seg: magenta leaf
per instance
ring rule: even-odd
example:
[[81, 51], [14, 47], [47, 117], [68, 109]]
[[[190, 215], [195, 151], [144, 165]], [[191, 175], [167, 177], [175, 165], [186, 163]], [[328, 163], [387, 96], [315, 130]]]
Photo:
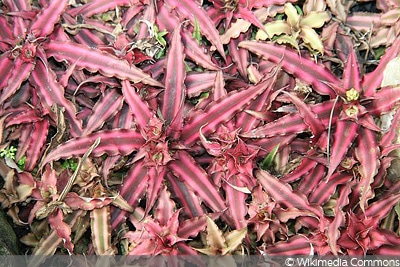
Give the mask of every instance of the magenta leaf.
[[37, 90], [42, 102], [50, 108], [54, 103], [65, 109], [66, 117], [68, 118], [71, 129], [72, 135], [77, 136], [81, 135], [82, 130], [82, 126], [80, 121], [76, 117], [77, 112], [75, 107], [70, 101], [66, 99], [64, 93], [64, 89], [56, 80], [56, 75], [52, 69], [48, 69], [41, 61], [37, 61], [35, 67], [30, 78], [30, 81]]
[[282, 135], [282, 136], [291, 134], [296, 133], [300, 133], [304, 132], [308, 130], [308, 126], [304, 122], [303, 118], [297, 113], [289, 114], [284, 116], [280, 118], [275, 121], [271, 122], [241, 134], [242, 137], [253, 138], [258, 138], [273, 137], [278, 135]]
[[383, 78], [383, 73], [386, 67], [390, 61], [391, 60], [399, 55], [400, 51], [400, 40], [398, 39], [397, 38], [387, 50], [380, 60], [380, 63], [373, 72], [366, 74], [363, 79], [362, 84], [364, 90], [364, 94], [366, 97], [370, 97], [375, 95], [377, 89], [381, 87], [381, 85]]
[[246, 36], [244, 34], [240, 34], [238, 38], [234, 39], [231, 39], [229, 43], [229, 51], [233, 61], [237, 64], [237, 68], [241, 76], [246, 79], [248, 74], [247, 68], [249, 64], [249, 51], [243, 48], [238, 48], [238, 44], [242, 41], [245, 40]]
[[185, 87], [184, 82], [186, 74], [184, 59], [185, 58], [183, 45], [181, 41], [180, 27], [177, 27], [172, 35], [171, 45], [167, 55], [166, 69], [165, 84], [165, 89], [163, 94], [162, 109], [161, 109], [163, 117], [167, 124], [171, 124], [171, 123], [175, 118], [180, 117], [177, 112], [182, 112], [182, 107], [184, 102], [185, 96]]
[[297, 108], [299, 112], [299, 113], [303, 118], [305, 123], [310, 127], [315, 139], [319, 139], [318, 138], [322, 133], [325, 129], [324, 125], [322, 123], [318, 118], [314, 112], [302, 101], [296, 96], [292, 94], [283, 91], [290, 99]]
[[33, 170], [36, 165], [40, 159], [42, 155], [43, 151], [43, 148], [45, 145], [49, 128], [49, 121], [47, 120], [42, 120], [44, 121], [37, 122], [32, 125], [32, 129], [30, 142], [28, 150], [26, 151], [26, 155], [25, 170], [29, 171]]
[[220, 39], [219, 34], [214, 24], [209, 17], [202, 7], [198, 5], [197, 1], [188, 1], [166, 0], [167, 4], [173, 9], [177, 10], [177, 12], [187, 19], [189, 19], [194, 26], [195, 22], [195, 18], [200, 25], [201, 25], [200, 30], [202, 34], [206, 36], [209, 41], [214, 45], [221, 56], [225, 59], [225, 54], [223, 46]]
[[[8, 78], [6, 86], [3, 88], [1, 88], [0, 103], [1, 105], [20, 88], [22, 83], [28, 78], [32, 71], [35, 65], [30, 62], [25, 62], [20, 55], [14, 62], [13, 66], [14, 67], [9, 69], [11, 74], [6, 78]], [[7, 63], [11, 63], [7, 60], [3, 60], [2, 62]]]
[[[0, 55], [0, 68], [10, 70], [14, 64], [13, 60], [9, 58], [9, 57], [8, 53], [2, 53], [4, 54]], [[8, 82], [12, 73], [11, 71], [3, 71], [1, 72], [0, 73], [0, 82], [1, 94], [3, 94], [2, 92], [7, 84], [8, 84]]]
[[182, 41], [184, 45], [184, 50], [187, 57], [191, 59], [199, 65], [209, 70], [218, 70], [218, 68], [211, 60], [211, 58], [209, 54], [205, 53], [205, 48], [198, 44], [197, 40], [194, 39], [188, 31], [184, 30], [182, 30]]
[[[162, 225], [167, 225], [169, 219], [172, 217], [176, 207], [175, 206], [175, 202], [171, 200], [171, 195], [167, 190], [166, 186], [162, 186], [160, 191], [158, 195], [159, 196], [157, 205], [154, 211], [154, 215], [158, 222]], [[176, 232], [179, 229], [175, 229]]]
[[210, 103], [204, 112], [193, 112], [188, 119], [188, 121], [183, 128], [181, 138], [186, 145], [192, 144], [199, 139], [199, 131], [201, 127], [203, 135], [207, 135], [213, 131], [219, 124], [232, 118], [233, 115], [244, 108], [247, 104], [273, 85], [275, 80], [275, 74], [255, 86], [251, 86], [244, 90], [230, 93], [225, 97], [217, 101]]
[[246, 204], [247, 194], [241, 192], [232, 186], [239, 187], [244, 187], [247, 185], [242, 181], [240, 176], [232, 176], [228, 179], [230, 184], [224, 183], [224, 190], [226, 194], [226, 201], [228, 204], [228, 211], [232, 217], [235, 227], [235, 229], [243, 229], [243, 227], [246, 227], [246, 222], [245, 217], [247, 213], [247, 209]]
[[125, 100], [128, 104], [132, 113], [133, 113], [137, 122], [141, 129], [144, 129], [152, 116], [152, 113], [147, 103], [141, 99], [141, 98], [135, 90], [135, 88], [130, 85], [129, 81], [123, 81], [122, 84], [122, 91], [125, 98]]
[[114, 77], [114, 76], [123, 80], [126, 79], [136, 83], [142, 82], [154, 86], [163, 87], [163, 85], [144, 72], [140, 69], [134, 66], [130, 66], [126, 61], [121, 60], [114, 56], [96, 49], [70, 42], [61, 42], [53, 41], [43, 45], [48, 56], [53, 56], [58, 61], [67, 61], [71, 64], [75, 62], [78, 69], [86, 69], [92, 72], [98, 71], [108, 77]]
[[188, 97], [196, 97], [200, 95], [201, 93], [206, 92], [211, 88], [214, 86], [215, 78], [216, 80], [216, 72], [200, 72], [198, 73], [189, 73], [187, 76], [185, 81], [187, 92]]
[[55, 24], [59, 22], [61, 14], [67, 9], [68, 0], [61, 0], [59, 1], [50, 1], [48, 6], [43, 9], [37, 16], [34, 22], [32, 22], [30, 30], [36, 37], [44, 37], [49, 35], [53, 32]]
[[339, 197], [336, 204], [335, 211], [335, 216], [332, 222], [328, 225], [327, 229], [326, 234], [328, 238], [328, 243], [331, 250], [334, 255], [338, 255], [337, 242], [340, 236], [340, 227], [344, 226], [346, 221], [345, 214], [342, 208], [347, 205], [349, 201], [348, 197], [351, 191], [351, 187], [355, 184], [354, 180], [353, 182], [346, 184], [339, 192]]
[[82, 197], [77, 194], [74, 192], [69, 192], [65, 198], [65, 202], [71, 209], [76, 210], [90, 210], [97, 209], [105, 207], [110, 204], [113, 200], [111, 197], [94, 198]]
[[206, 172], [195, 161], [187, 152], [183, 151], [177, 151], [177, 155], [179, 158], [179, 160], [175, 160], [170, 162], [170, 167], [172, 171], [179, 179], [190, 187], [204, 202], [216, 212], [220, 212], [225, 210], [226, 208], [224, 201], [220, 193], [212, 183]]
[[148, 213], [153, 206], [156, 200], [159, 195], [162, 184], [165, 179], [165, 177], [167, 170], [164, 166], [160, 166], [156, 168], [153, 168], [155, 167], [149, 169], [147, 173], [149, 181], [148, 184], [146, 195], [146, 208], [144, 212], [145, 216]]
[[282, 182], [275, 177], [270, 174], [266, 171], [260, 170], [256, 170], [255, 175], [262, 186], [267, 193], [276, 201], [289, 208], [292, 207], [299, 209], [299, 210], [310, 211], [320, 218], [324, 217], [323, 216], [323, 212], [320, 206], [317, 206], [310, 204], [305, 196], [299, 192], [294, 192], [290, 186], [286, 183]]
[[271, 256], [277, 256], [277, 255], [281, 256], [285, 255], [289, 256], [298, 255], [310, 255], [311, 250], [312, 252], [312, 247], [311, 242], [308, 238], [302, 235], [296, 235], [285, 241], [279, 242], [276, 243], [272, 246], [267, 247], [264, 252], [268, 255]]
[[179, 180], [180, 179], [171, 174], [168, 174], [167, 177], [168, 180], [171, 185], [171, 190], [174, 194], [179, 200], [183, 207], [183, 212], [191, 218], [199, 217], [204, 214], [203, 208], [201, 206], [201, 202], [199, 198], [192, 189], [187, 186], [187, 184]]
[[64, 244], [63, 244], [66, 249], [71, 253], [73, 252], [74, 244], [72, 243], [71, 234], [71, 226], [64, 222], [64, 218], [63, 213], [61, 209], [57, 209], [54, 213], [49, 216], [49, 222], [52, 228], [56, 233], [59, 238], [63, 240]]
[[[136, 208], [140, 201], [140, 200], [144, 195], [148, 185], [148, 180], [147, 170], [145, 166], [143, 161], [139, 161], [131, 167], [126, 176], [123, 184], [120, 191], [121, 196], [134, 208]], [[124, 221], [127, 216], [126, 212], [120, 209], [114, 210], [112, 213], [112, 228], [116, 229], [115, 228], [120, 225]]]
[[328, 182], [324, 181], [320, 182], [319, 184], [314, 190], [311, 194], [309, 198], [310, 203], [315, 203], [321, 205], [322, 205], [328, 201], [335, 192], [338, 185], [345, 184], [349, 182], [352, 178], [353, 176], [348, 174], [345, 172], [339, 172], [334, 174], [333, 174], [331, 178]]
[[381, 115], [389, 112], [393, 110], [400, 100], [400, 86], [385, 86], [380, 89], [380, 90], [376, 92], [372, 98], [373, 99], [371, 103], [368, 107], [368, 112], [372, 114]]
[[334, 172], [344, 158], [344, 157], [356, 136], [357, 136], [357, 130], [359, 127], [355, 122], [347, 120], [339, 120], [336, 124], [336, 130], [334, 136], [334, 140], [332, 146], [330, 159], [328, 173], [326, 179], [328, 180]]
[[62, 144], [61, 144], [49, 153], [44, 159], [43, 164], [44, 165], [52, 161], [55, 161], [62, 158], [66, 159], [68, 158], [82, 156], [93, 143], [96, 139], [100, 138], [100, 144], [93, 150], [92, 155], [95, 156], [99, 156], [106, 153], [111, 156], [120, 155], [127, 155], [138, 149], [143, 145], [144, 141], [140, 133], [134, 130], [122, 129], [115, 129], [113, 130], [106, 130], [97, 132], [86, 136], [73, 138]]
[[314, 90], [323, 95], [328, 95], [333, 96], [335, 95], [332, 89], [326, 85], [326, 82], [338, 84], [338, 80], [334, 75], [321, 65], [318, 65], [313, 61], [309, 59], [300, 57], [297, 52], [293, 51], [282, 46], [278, 46], [271, 43], [250, 41], [244, 41], [239, 44], [239, 47], [245, 48], [262, 57], [277, 64], [281, 64], [283, 69], [299, 78], [303, 81], [312, 85]]
[[111, 118], [121, 109], [123, 102], [123, 96], [121, 95], [115, 90], [108, 90], [100, 100], [96, 102], [96, 103], [92, 110], [92, 114], [88, 120], [87, 124], [82, 133], [82, 135], [86, 135], [91, 133], [96, 130], [101, 128], [101, 127], [107, 120]]
[[72, 9], [67, 12], [76, 17], [79, 14], [84, 15], [82, 16], [90, 17], [96, 14], [105, 13], [105, 12], [116, 8], [119, 6], [129, 6], [131, 3], [132, 5], [131, 0], [115, 0], [111, 1], [107, 0], [93, 0], [84, 5], [82, 5], [76, 8]]
[[357, 143], [357, 147], [355, 149], [355, 154], [360, 163], [359, 170], [361, 176], [361, 180], [360, 182], [362, 185], [360, 200], [360, 207], [364, 212], [367, 205], [368, 199], [373, 197], [374, 193], [371, 187], [374, 177], [377, 174], [380, 162], [379, 161], [380, 152], [377, 144], [376, 137], [375, 133], [369, 129], [361, 128], [359, 131], [360, 137]]

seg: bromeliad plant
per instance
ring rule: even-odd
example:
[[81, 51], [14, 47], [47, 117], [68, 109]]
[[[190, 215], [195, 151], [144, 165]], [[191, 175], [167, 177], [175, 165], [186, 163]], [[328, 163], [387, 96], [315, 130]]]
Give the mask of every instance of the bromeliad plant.
[[[20, 0], [1, 2], [0, 31], [0, 149], [0, 173], [4, 181], [0, 196], [2, 206], [14, 221], [28, 233], [20, 240], [32, 249], [28, 253], [45, 256], [57, 253], [111, 255], [160, 255], [311, 254], [399, 254], [400, 239], [394, 232], [398, 218], [395, 207], [400, 200], [399, 181], [386, 175], [397, 151], [400, 90], [397, 83], [382, 84], [385, 68], [400, 52], [400, 42], [395, 40], [372, 72], [359, 58], [358, 40], [349, 39], [348, 25], [334, 12], [327, 12], [325, 2], [267, 1], [195, 1], [155, 0], [31, 1]], [[295, 49], [274, 43], [254, 40], [263, 34], [288, 34]], [[312, 28], [321, 28], [320, 34], [327, 37], [328, 26], [335, 38], [321, 38]], [[286, 21], [270, 22], [278, 13], [285, 13]], [[284, 28], [270, 32], [273, 24], [285, 24]], [[295, 5], [302, 6], [304, 17], [296, 11]], [[297, 45], [300, 37], [306, 46]]]

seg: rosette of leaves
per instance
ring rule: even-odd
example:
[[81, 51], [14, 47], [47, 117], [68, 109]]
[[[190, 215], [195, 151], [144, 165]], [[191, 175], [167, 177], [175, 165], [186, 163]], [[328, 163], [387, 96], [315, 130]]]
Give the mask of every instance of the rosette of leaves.
[[314, 52], [323, 54], [323, 45], [319, 35], [314, 29], [322, 27], [324, 23], [330, 20], [329, 14], [325, 11], [312, 11], [305, 13], [299, 8], [290, 3], [285, 3], [284, 13], [287, 20], [280, 19], [270, 22], [264, 25], [265, 31], [259, 30], [256, 35], [256, 40], [262, 40], [271, 39], [280, 44], [284, 43], [292, 46], [298, 50], [300, 50], [299, 45], [299, 40], [303, 41], [304, 45]]

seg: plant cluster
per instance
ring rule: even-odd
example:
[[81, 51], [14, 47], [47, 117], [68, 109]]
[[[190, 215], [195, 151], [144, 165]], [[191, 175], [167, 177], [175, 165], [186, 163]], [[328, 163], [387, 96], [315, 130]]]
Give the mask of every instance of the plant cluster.
[[400, 179], [396, 173], [399, 157], [400, 80], [390, 71], [399, 67], [398, 58], [400, 51], [398, 1], [376, 0], [376, 13], [350, 12], [361, 3], [354, 1], [343, 1], [223, 0], [198, 1], [158, 0], [58, 0], [5, 0], [0, 3], [0, 157], [0, 174], [5, 182], [0, 192], [1, 204], [15, 224], [25, 228], [26, 233], [21, 239], [33, 255], [52, 255], [56, 253], [111, 255], [219, 255], [252, 254], [275, 255], [296, 254], [337, 255], [400, 254]]

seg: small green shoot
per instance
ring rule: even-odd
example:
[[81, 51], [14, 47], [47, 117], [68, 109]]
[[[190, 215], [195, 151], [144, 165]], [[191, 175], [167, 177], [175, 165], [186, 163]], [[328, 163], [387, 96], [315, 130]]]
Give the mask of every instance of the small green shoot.
[[261, 161], [260, 168], [263, 170], [270, 170], [272, 167], [274, 159], [278, 151], [280, 144], [278, 144], [271, 150], [262, 162]]
[[17, 150], [18, 149], [13, 146], [8, 147], [10, 148], [3, 148], [0, 152], [0, 157], [6, 158], [15, 159], [15, 153]]
[[202, 40], [202, 35], [200, 30], [200, 26], [198, 21], [195, 17], [194, 24], [194, 28], [193, 32], [192, 37], [198, 41], [199, 45], [201, 44]]
[[69, 159], [65, 160], [62, 164], [62, 167], [65, 169], [69, 169], [73, 171], [75, 171], [78, 165], [78, 164], [75, 159]]
[[18, 159], [17, 166], [22, 170], [26, 169], [25, 168], [26, 161], [27, 157], [24, 155], [19, 161]]
[[154, 33], [154, 35], [159, 44], [163, 46], [165, 48], [167, 44], [165, 38], [164, 40], [164, 36], [168, 33], [166, 30], [164, 30], [160, 32], [157, 26], [155, 25], [153, 25]]

